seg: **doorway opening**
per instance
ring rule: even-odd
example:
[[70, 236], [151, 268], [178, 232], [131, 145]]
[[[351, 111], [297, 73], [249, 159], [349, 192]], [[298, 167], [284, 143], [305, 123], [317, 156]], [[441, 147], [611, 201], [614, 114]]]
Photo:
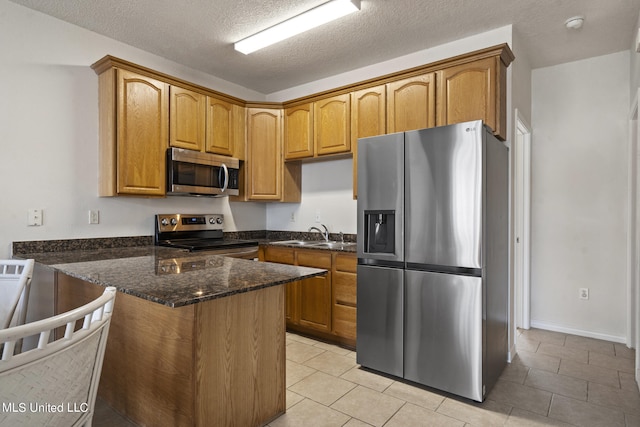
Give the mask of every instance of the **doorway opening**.
[[531, 128], [516, 108], [515, 113], [516, 124], [515, 131], [514, 152], [513, 156], [514, 162], [514, 189], [513, 193], [514, 201], [514, 231], [513, 236], [514, 258], [514, 267], [515, 319], [514, 336], [517, 336], [517, 328], [530, 329], [530, 244], [531, 182]]

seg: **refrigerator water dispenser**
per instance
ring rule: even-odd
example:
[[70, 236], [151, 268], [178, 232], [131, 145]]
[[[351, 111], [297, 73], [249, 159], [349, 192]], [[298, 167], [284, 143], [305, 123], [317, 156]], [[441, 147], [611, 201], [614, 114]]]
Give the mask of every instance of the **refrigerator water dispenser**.
[[377, 210], [375, 211], [365, 211], [365, 224], [366, 228], [365, 245], [365, 252], [372, 253], [394, 253], [395, 249], [395, 210]]

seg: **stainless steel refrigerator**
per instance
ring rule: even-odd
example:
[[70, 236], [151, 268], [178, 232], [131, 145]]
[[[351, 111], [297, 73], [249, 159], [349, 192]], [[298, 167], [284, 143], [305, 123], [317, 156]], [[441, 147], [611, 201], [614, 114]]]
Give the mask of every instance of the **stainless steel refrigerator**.
[[357, 362], [363, 366], [481, 402], [507, 362], [508, 296], [508, 149], [480, 120], [453, 125], [360, 139], [358, 143], [358, 173]]

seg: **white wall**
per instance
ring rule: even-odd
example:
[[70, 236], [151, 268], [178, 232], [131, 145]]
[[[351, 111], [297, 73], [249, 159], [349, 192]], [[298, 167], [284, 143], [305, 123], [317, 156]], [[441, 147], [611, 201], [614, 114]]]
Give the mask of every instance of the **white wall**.
[[[626, 330], [626, 282], [627, 139], [629, 99], [629, 51], [613, 54], [536, 70], [532, 73], [532, 118], [533, 132], [532, 155], [532, 229], [531, 318], [533, 326], [624, 342]], [[578, 299], [578, 288], [589, 288], [590, 297], [587, 301]]]
[[[0, 126], [0, 180], [2, 187], [0, 194], [0, 258], [8, 257], [12, 241], [122, 236], [153, 235], [153, 214], [168, 212], [220, 212], [227, 216], [226, 230], [265, 229], [265, 205], [229, 203], [227, 199], [172, 198], [166, 199], [116, 198], [98, 198], [97, 156], [98, 140], [98, 77], [89, 66], [107, 53], [241, 98], [261, 100], [263, 95], [188, 68], [4, 0], [0, 0]], [[27, 227], [27, 212], [29, 208], [44, 208], [44, 226]], [[100, 225], [88, 225], [88, 209], [100, 210]]]
[[[315, 223], [315, 213], [321, 211], [322, 222], [333, 232], [356, 233], [356, 202], [352, 200], [351, 177], [352, 166], [349, 159], [306, 164], [302, 166], [302, 176], [303, 187], [302, 202], [298, 205], [288, 205], [270, 204], [267, 208], [267, 227], [271, 230], [305, 231]], [[268, 95], [267, 101], [279, 102], [294, 99], [338, 87], [429, 63], [469, 52], [504, 43], [511, 43], [511, 25], [498, 29], [400, 57], [384, 62], [306, 84]], [[296, 223], [289, 222], [291, 211], [296, 211]], [[511, 73], [509, 69], [508, 80], [510, 85]], [[511, 110], [507, 122], [511, 122]]]

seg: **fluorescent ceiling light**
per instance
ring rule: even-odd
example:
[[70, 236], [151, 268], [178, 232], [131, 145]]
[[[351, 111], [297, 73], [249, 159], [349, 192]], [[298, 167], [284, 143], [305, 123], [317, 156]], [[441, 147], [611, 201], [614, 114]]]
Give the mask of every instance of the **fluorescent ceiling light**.
[[332, 0], [267, 29], [246, 38], [234, 44], [235, 49], [245, 54], [248, 54], [293, 36], [301, 33], [349, 14], [360, 10], [360, 0]]

